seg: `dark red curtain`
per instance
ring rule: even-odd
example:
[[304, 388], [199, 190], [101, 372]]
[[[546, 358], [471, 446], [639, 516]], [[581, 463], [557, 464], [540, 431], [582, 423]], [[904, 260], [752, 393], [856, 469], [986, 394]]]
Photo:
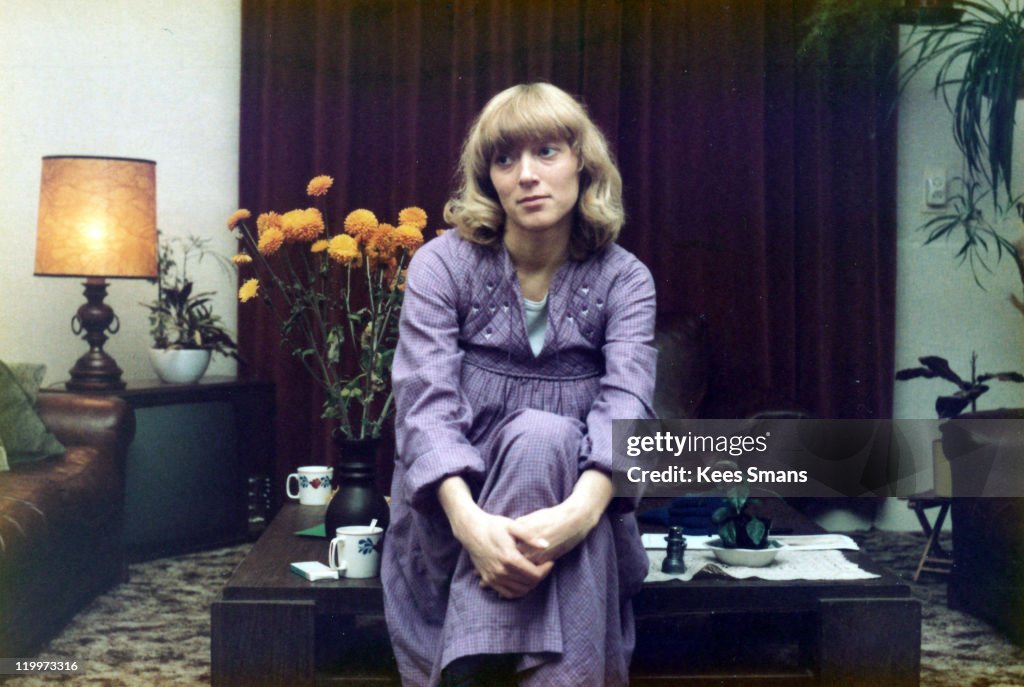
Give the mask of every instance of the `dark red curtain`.
[[[493, 93], [521, 81], [546, 80], [580, 96], [614, 145], [625, 181], [628, 222], [620, 241], [650, 266], [659, 288], [659, 311], [703, 313], [712, 343], [711, 414], [753, 409], [754, 398], [783, 398], [823, 417], [887, 417], [891, 410], [895, 252], [895, 119], [886, 115], [892, 85], [882, 69], [855, 63], [812, 69], [795, 58], [801, 23], [814, 0], [672, 1], [549, 0], [413, 1], [355, 0], [244, 0], [240, 205], [255, 212], [305, 206], [305, 181], [319, 173], [336, 177], [329, 203], [334, 219], [359, 206], [389, 217], [408, 204], [422, 205], [438, 228], [459, 148], [470, 120]], [[319, 399], [298, 365], [281, 349], [277, 327], [261, 307], [241, 308], [239, 340], [252, 372], [278, 383], [279, 476], [299, 464], [328, 460]]]

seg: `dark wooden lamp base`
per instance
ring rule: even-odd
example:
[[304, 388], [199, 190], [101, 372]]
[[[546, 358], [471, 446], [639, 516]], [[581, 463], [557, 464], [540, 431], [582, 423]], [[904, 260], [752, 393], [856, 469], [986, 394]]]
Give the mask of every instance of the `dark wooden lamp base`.
[[119, 321], [112, 308], [104, 302], [107, 291], [107, 281], [103, 278], [88, 278], [83, 285], [87, 302], [80, 307], [72, 321], [72, 331], [90, 344], [90, 350], [79, 358], [70, 372], [71, 379], [65, 383], [66, 389], [74, 391], [101, 391], [125, 389], [125, 383], [122, 379], [122, 371], [113, 358], [103, 350], [103, 345], [108, 338], [107, 333], [114, 334], [119, 330]]

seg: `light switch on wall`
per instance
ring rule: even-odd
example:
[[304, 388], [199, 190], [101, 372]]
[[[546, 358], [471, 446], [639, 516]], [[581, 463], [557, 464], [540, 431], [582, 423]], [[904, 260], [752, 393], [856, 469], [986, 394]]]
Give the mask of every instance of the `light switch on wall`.
[[929, 208], [940, 208], [945, 206], [948, 201], [948, 183], [946, 171], [944, 167], [937, 165], [926, 165], [924, 169], [925, 205]]

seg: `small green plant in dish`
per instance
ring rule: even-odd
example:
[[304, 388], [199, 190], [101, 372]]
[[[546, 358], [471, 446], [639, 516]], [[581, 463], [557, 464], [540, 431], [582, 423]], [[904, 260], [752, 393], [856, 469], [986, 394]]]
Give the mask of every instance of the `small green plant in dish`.
[[718, 526], [718, 534], [723, 548], [763, 549], [771, 547], [768, 537], [772, 519], [758, 517], [748, 511], [748, 507], [759, 505], [759, 500], [751, 497], [749, 487], [744, 484], [739, 484], [729, 489], [722, 505], [712, 515], [712, 522]]

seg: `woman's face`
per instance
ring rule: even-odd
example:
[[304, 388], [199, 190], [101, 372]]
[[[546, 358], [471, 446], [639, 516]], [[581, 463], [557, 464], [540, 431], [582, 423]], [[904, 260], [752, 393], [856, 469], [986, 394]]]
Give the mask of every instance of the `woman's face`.
[[562, 140], [536, 142], [513, 150], [499, 151], [490, 162], [490, 178], [506, 215], [506, 230], [544, 231], [556, 227], [571, 229], [572, 216], [579, 194], [579, 160], [569, 144]]

